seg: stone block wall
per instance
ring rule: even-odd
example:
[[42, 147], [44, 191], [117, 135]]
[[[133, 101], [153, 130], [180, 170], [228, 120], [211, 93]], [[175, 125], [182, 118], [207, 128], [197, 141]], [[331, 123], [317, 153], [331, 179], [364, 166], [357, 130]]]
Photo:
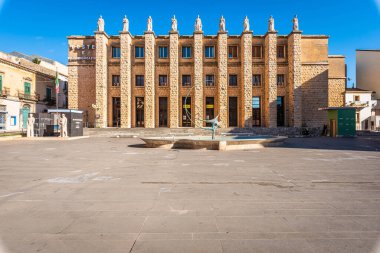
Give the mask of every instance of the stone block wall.
[[228, 92], [227, 94], [228, 88], [228, 59], [227, 52], [228, 54], [227, 40], [228, 36], [226, 32], [219, 32], [218, 35], [218, 57], [217, 55], [218, 61], [218, 95], [217, 100], [219, 109], [218, 112], [219, 116], [219, 120], [223, 128], [227, 127], [228, 121]]
[[169, 70], [169, 85], [170, 89], [169, 104], [169, 116], [170, 114], [169, 123], [169, 128], [175, 128], [179, 127], [179, 88], [180, 83], [179, 80], [179, 61], [178, 63], [179, 55], [179, 36], [178, 32], [171, 32], [169, 36], [170, 36], [169, 41], [170, 44], [169, 49], [170, 68]]
[[277, 102], [276, 104], [277, 96], [277, 32], [268, 32], [265, 38], [265, 88], [264, 111], [264, 121], [266, 127], [277, 127]]
[[294, 32], [289, 36], [288, 43], [288, 53], [289, 71], [288, 76], [289, 80], [288, 87], [288, 113], [289, 125], [296, 127], [301, 127], [302, 123], [302, 76], [301, 55], [302, 51], [301, 46], [301, 32]]
[[96, 42], [96, 67], [95, 65], [96, 71], [96, 112], [97, 116], [96, 121], [96, 127], [100, 127], [102, 128], [107, 127], [107, 83], [108, 57], [107, 52], [108, 36], [103, 32], [96, 32], [95, 36]]
[[241, 37], [241, 56], [242, 60], [241, 69], [241, 76], [242, 80], [240, 88], [240, 91], [242, 103], [240, 115], [240, 126], [247, 127], [252, 127], [252, 32], [244, 32]]
[[130, 33], [126, 32], [122, 32], [120, 35], [120, 48], [121, 52], [120, 67], [120, 95], [121, 105], [120, 112], [121, 116], [120, 123], [122, 128], [131, 128], [131, 118], [132, 114], [131, 109], [132, 97], [131, 90], [132, 92], [131, 85], [131, 78], [132, 80], [131, 71], [131, 41], [132, 39]]
[[144, 82], [145, 87], [144, 110], [144, 120], [145, 128], [155, 128], [155, 36], [153, 32], [145, 32], [145, 78]]
[[195, 109], [193, 119], [195, 123], [195, 127], [203, 127], [203, 118], [204, 120], [203, 113], [203, 84], [204, 86], [203, 78], [204, 80], [203, 73], [203, 32], [195, 32], [194, 35], [194, 105]]

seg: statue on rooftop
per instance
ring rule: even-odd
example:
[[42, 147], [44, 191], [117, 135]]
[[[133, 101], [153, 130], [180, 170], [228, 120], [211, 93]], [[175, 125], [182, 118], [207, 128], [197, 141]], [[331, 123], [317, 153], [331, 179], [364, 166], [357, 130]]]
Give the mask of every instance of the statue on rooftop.
[[293, 19], [293, 31], [299, 31], [299, 24], [297, 15], [295, 15]]
[[270, 18], [268, 22], [268, 32], [275, 32], [274, 20], [273, 16], [270, 16]]
[[148, 32], [152, 32], [153, 31], [153, 27], [152, 20], [151, 16], [148, 17], [147, 26], [147, 30]]
[[171, 20], [171, 31], [172, 31], [176, 32], [177, 30], [177, 20], [175, 16], [175, 14]]
[[98, 20], [98, 31], [100, 32], [104, 32], [104, 29], [105, 23], [101, 15]]
[[123, 20], [123, 32], [129, 32], [129, 21], [126, 16], [125, 16]]
[[195, 31], [199, 31], [198, 32], [202, 31], [202, 23], [200, 18], [199, 15], [198, 16], [195, 23]]
[[226, 27], [225, 20], [223, 16], [221, 16], [219, 24], [219, 32], [224, 32], [226, 31]]
[[248, 17], [246, 16], [244, 20], [244, 32], [250, 31], [250, 26]]

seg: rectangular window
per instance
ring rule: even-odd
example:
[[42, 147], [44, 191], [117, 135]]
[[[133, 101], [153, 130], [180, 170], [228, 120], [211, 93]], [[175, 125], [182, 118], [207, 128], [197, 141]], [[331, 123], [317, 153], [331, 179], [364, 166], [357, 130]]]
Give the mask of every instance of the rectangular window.
[[52, 96], [52, 89], [50, 88], [46, 88], [46, 98], [47, 100], [51, 100]]
[[257, 96], [252, 98], [252, 120], [253, 118], [252, 124], [254, 127], [258, 127], [261, 126], [261, 109], [260, 96]]
[[120, 58], [120, 47], [112, 47], [112, 58]]
[[26, 95], [30, 95], [31, 93], [31, 84], [27, 82], [25, 82], [24, 85], [24, 92]]
[[238, 47], [236, 46], [229, 46], [228, 49], [228, 58], [237, 58], [238, 56]]
[[277, 58], [282, 59], [284, 59], [286, 56], [286, 46], [284, 45], [281, 45], [277, 46]]
[[215, 76], [213, 75], [206, 75], [206, 78], [205, 82], [206, 86], [215, 86]]
[[191, 47], [187, 46], [183, 46], [185, 47], [182, 47], [182, 58], [191, 58]]
[[264, 47], [260, 46], [253, 46], [252, 50], [252, 54], [253, 58], [262, 58], [262, 48]]
[[168, 80], [167, 76], [168, 75], [159, 75], [159, 86], [167, 86], [167, 78]]
[[182, 86], [191, 86], [191, 76], [189, 75], [182, 75]]
[[135, 58], [144, 58], [144, 47], [138, 46], [136, 46], [135, 49]]
[[[215, 115], [214, 117], [214, 97], [206, 97], [206, 120], [210, 120], [214, 119]], [[211, 123], [206, 123], [206, 126], [211, 126]]]
[[159, 49], [159, 58], [168, 58], [168, 47], [166, 46], [160, 46]]
[[285, 85], [285, 75], [283, 74], [278, 74], [277, 77], [277, 84], [278, 86], [282, 86]]
[[141, 87], [145, 86], [144, 85], [144, 75], [136, 75], [136, 86]]
[[214, 58], [215, 56], [215, 47], [213, 46], [206, 46], [205, 49], [205, 58]]
[[10, 121], [10, 125], [12, 126], [16, 126], [17, 124], [17, 120], [16, 116], [11, 116]]
[[233, 74], [234, 75], [229, 75], [229, 86], [237, 86], [237, 75]]
[[360, 101], [360, 96], [359, 95], [355, 95], [354, 98], [355, 103], [356, 102]]
[[112, 75], [112, 86], [117, 87], [121, 86], [120, 85], [120, 75]]
[[256, 86], [261, 86], [261, 76], [260, 74], [256, 74], [252, 76], [252, 85], [258, 87]]

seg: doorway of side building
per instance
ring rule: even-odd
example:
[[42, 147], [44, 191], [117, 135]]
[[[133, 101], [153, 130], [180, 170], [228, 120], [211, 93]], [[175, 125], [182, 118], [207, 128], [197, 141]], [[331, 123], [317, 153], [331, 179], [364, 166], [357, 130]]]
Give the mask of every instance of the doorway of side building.
[[136, 97], [136, 105], [135, 103], [136, 109], [136, 127], [144, 127], [144, 97]]
[[229, 97], [229, 127], [236, 127], [238, 126], [237, 121], [238, 123], [238, 102], [237, 97]]
[[261, 101], [260, 96], [256, 96], [252, 98], [252, 126], [255, 127], [260, 127], [261, 125]]
[[168, 125], [168, 101], [167, 97], [159, 97], [159, 127], [167, 127]]
[[[214, 114], [214, 97], [206, 97], [206, 120], [209, 120], [214, 119], [215, 115]], [[211, 123], [206, 123], [206, 126], [211, 126]]]
[[285, 114], [284, 97], [282, 96], [278, 96], [277, 99], [277, 125], [278, 127], [282, 127], [285, 126]]
[[120, 110], [120, 97], [112, 97], [112, 126], [115, 127], [119, 127], [120, 125], [120, 119], [121, 115]]
[[191, 127], [191, 97], [182, 97], [182, 127]]
[[22, 128], [26, 129], [27, 127], [27, 123], [30, 111], [30, 106], [28, 105], [24, 105], [22, 109], [21, 108], [22, 120]]

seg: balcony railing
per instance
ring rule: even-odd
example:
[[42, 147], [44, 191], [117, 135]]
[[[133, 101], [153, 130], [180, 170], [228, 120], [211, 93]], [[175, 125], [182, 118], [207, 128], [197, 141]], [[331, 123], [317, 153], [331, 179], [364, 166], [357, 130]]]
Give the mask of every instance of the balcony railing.
[[8, 97], [10, 93], [10, 89], [8, 88], [3, 88], [0, 92], [0, 96], [3, 97]]
[[35, 102], [39, 101], [39, 94], [34, 94], [36, 95], [21, 93], [19, 91], [18, 96], [20, 100], [22, 100], [37, 101]]
[[367, 101], [350, 101], [346, 103], [346, 106], [355, 107], [365, 107], [369, 106], [369, 102]]

